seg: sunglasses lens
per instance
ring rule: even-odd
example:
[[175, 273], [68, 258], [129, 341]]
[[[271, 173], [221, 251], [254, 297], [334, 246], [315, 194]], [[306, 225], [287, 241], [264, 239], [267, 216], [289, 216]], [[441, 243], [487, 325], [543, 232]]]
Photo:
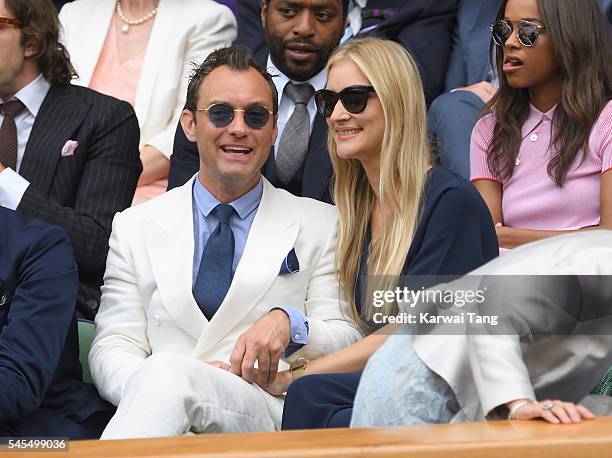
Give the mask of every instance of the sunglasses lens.
[[264, 107], [256, 105], [246, 108], [244, 115], [244, 120], [248, 126], [254, 129], [260, 129], [265, 126], [269, 119], [270, 112]]
[[533, 46], [538, 36], [539, 31], [537, 25], [530, 23], [523, 22], [518, 25], [517, 30], [518, 37], [521, 43], [525, 46]]
[[327, 90], [320, 90], [315, 93], [315, 102], [318, 110], [321, 115], [326, 118], [331, 116], [338, 100], [338, 96], [335, 92]]
[[507, 40], [512, 32], [512, 27], [506, 22], [501, 20], [494, 23], [491, 29], [493, 41], [498, 45], [503, 45]]
[[232, 122], [234, 114], [233, 108], [231, 106], [223, 104], [215, 104], [208, 109], [208, 117], [210, 121], [215, 127], [219, 128], [226, 127]]
[[340, 96], [342, 103], [348, 112], [355, 114], [363, 112], [365, 109], [367, 104], [369, 93], [368, 88], [348, 88], [341, 92], [343, 93]]

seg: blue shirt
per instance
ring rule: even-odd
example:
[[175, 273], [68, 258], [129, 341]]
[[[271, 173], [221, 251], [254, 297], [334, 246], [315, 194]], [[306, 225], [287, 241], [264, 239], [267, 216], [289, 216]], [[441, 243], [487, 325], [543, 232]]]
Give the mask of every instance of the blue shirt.
[[[195, 283], [199, 269], [203, 251], [210, 235], [218, 224], [218, 219], [212, 211], [221, 202], [204, 187], [197, 176], [193, 185], [192, 198], [194, 233], [194, 254], [192, 276], [192, 284]], [[249, 191], [237, 199], [229, 203], [236, 212], [230, 219], [230, 226], [234, 235], [235, 246], [232, 264], [232, 273], [234, 273], [243, 254], [249, 232], [263, 194], [263, 180], [261, 177], [257, 184]], [[307, 343], [308, 331], [308, 324], [306, 319], [299, 310], [280, 306], [275, 308], [283, 310], [288, 316], [290, 320], [290, 336], [291, 342], [286, 351], [287, 356]]]

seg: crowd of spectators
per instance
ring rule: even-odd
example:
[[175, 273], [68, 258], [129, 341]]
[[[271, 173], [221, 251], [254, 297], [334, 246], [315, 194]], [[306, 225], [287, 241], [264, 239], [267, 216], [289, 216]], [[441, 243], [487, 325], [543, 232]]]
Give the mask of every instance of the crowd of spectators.
[[[604, 277], [612, 273], [612, 0], [0, 0], [0, 382], [0, 436], [13, 437], [127, 438], [214, 432], [423, 424], [504, 418], [573, 423], [594, 417], [580, 402], [612, 366], [612, 289]], [[503, 313], [517, 328], [503, 335], [469, 327], [450, 335], [377, 321], [376, 316], [398, 318], [411, 310], [399, 299], [375, 306], [371, 294], [396, 288], [462, 290], [476, 287], [473, 279], [498, 275], [553, 276], [551, 282], [530, 282]], [[79, 359], [78, 322], [96, 328], [90, 353]], [[465, 316], [461, 304], [450, 303], [431, 313]], [[90, 366], [93, 384], [84, 381], [82, 365]], [[499, 293], [512, 286], [484, 283]], [[484, 302], [481, 315], [499, 306]]]

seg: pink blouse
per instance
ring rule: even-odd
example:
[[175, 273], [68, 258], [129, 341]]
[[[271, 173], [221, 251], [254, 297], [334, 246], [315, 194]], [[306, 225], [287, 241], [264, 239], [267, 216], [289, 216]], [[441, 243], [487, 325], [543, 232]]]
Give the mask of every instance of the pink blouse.
[[552, 121], [554, 108], [544, 114], [531, 105], [529, 115], [522, 128], [522, 141], [513, 175], [508, 179], [502, 179], [491, 171], [487, 163], [487, 151], [492, 139], [495, 118], [493, 114], [487, 115], [478, 121], [472, 133], [470, 153], [471, 181], [488, 180], [500, 182], [503, 190], [502, 199], [503, 222], [505, 226], [541, 230], [572, 230], [600, 224], [600, 193], [601, 175], [612, 168], [612, 102], [608, 102], [591, 130], [589, 141], [589, 150], [584, 161], [582, 151], [578, 153], [568, 172], [563, 187], [559, 188], [547, 173], [547, 165], [551, 157]]
[[103, 46], [95, 68], [90, 81], [89, 87], [97, 91], [128, 102], [134, 107], [139, 82], [145, 55], [144, 51], [136, 57], [124, 62], [120, 61], [116, 36], [116, 16], [113, 14], [110, 26]]
[[[128, 102], [134, 107], [145, 55], [145, 49], [136, 57], [123, 62], [120, 61], [116, 36], [116, 16], [113, 15], [107, 35], [90, 82], [89, 87], [97, 91]], [[133, 205], [142, 202], [165, 192], [167, 185], [167, 179], [161, 179], [146, 185], [138, 186], [133, 201]]]

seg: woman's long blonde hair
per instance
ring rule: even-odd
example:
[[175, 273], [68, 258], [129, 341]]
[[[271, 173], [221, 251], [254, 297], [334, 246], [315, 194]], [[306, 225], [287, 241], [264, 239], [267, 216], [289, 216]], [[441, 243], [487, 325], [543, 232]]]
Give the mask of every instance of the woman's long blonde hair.
[[[349, 41], [334, 52], [327, 65], [328, 73], [338, 62], [350, 60], [361, 70], [371, 83], [381, 103], [385, 118], [385, 130], [380, 151], [380, 179], [378, 192], [381, 206], [387, 212], [383, 230], [377, 240], [370, 244], [368, 263], [368, 276], [377, 275], [377, 289], [395, 287], [393, 283], [401, 273], [420, 215], [421, 199], [426, 183], [426, 173], [430, 166], [430, 154], [426, 123], [426, 105], [420, 76], [414, 60], [402, 46], [396, 43], [378, 38], [367, 37]], [[336, 254], [338, 272], [340, 284], [350, 302], [353, 314], [363, 331], [370, 332], [367, 322], [371, 320], [375, 311], [390, 314], [397, 313], [397, 304], [389, 304], [375, 310], [369, 300], [363, 301], [361, 316], [357, 311], [355, 300], [355, 289], [364, 239], [375, 199], [375, 194], [368, 181], [361, 163], [356, 159], [342, 159], [338, 157], [335, 141], [330, 131], [328, 139], [328, 145], [335, 176], [332, 193], [340, 215], [339, 233]], [[372, 285], [368, 281], [368, 292]]]

